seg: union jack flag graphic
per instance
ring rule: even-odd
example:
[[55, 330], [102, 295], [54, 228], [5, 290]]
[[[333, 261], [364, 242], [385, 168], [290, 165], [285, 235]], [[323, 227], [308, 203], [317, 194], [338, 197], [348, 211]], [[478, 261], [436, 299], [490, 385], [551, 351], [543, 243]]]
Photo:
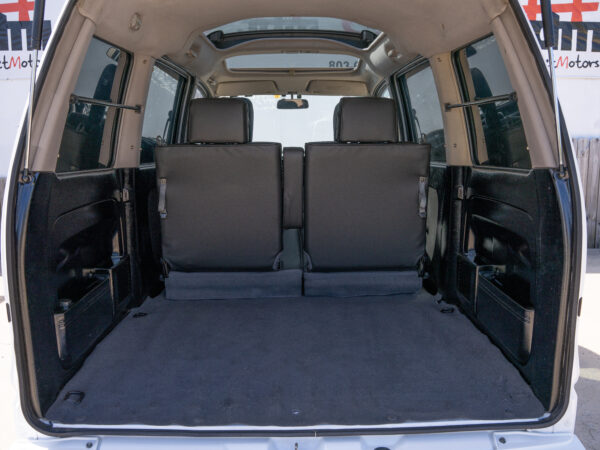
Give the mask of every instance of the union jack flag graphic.
[[0, 13], [11, 13], [15, 12], [18, 13], [18, 21], [31, 21], [29, 11], [33, 11], [34, 7], [34, 1], [22, 0], [18, 0], [7, 3], [0, 3]]
[[[554, 13], [571, 13], [570, 22], [583, 22], [583, 12], [597, 12], [599, 8], [600, 2], [596, 1], [572, 0], [571, 2], [563, 3], [553, 2], [552, 9]], [[541, 8], [538, 0], [527, 0], [527, 3], [522, 6], [529, 20], [533, 21], [538, 19], [541, 15]]]

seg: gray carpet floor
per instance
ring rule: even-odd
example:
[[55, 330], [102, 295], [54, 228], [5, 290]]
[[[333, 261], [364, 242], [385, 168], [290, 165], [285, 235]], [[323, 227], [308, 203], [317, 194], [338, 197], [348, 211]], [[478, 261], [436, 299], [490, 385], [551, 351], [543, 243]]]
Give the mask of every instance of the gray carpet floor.
[[[189, 426], [242, 424], [251, 425], [303, 426], [319, 424], [365, 425], [455, 419], [508, 419], [538, 417], [544, 413], [543, 407], [516, 369], [506, 360], [498, 349], [459, 312], [443, 313], [433, 297], [420, 293], [388, 297], [169, 301], [161, 297], [150, 299], [127, 316], [95, 349], [78, 372], [66, 385], [46, 415], [49, 420], [63, 423], [183, 425]], [[79, 405], [63, 399], [68, 391], [83, 391], [85, 396]]]

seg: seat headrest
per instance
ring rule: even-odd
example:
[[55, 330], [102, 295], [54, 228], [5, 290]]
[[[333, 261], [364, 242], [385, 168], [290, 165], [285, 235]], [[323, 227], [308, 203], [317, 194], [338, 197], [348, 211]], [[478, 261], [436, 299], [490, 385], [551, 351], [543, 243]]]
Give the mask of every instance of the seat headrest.
[[365, 143], [398, 142], [398, 126], [395, 100], [385, 98], [365, 97], [343, 97], [334, 110], [334, 141], [339, 142], [358, 142]]
[[239, 144], [252, 142], [253, 114], [252, 102], [245, 98], [203, 98], [192, 100], [190, 104], [188, 126], [188, 142], [193, 143], [222, 144]]

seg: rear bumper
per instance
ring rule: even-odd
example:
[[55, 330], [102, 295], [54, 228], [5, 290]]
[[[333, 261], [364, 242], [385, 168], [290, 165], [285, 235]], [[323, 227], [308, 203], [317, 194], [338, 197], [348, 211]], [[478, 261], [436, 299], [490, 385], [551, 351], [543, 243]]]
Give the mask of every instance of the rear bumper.
[[197, 450], [219, 448], [224, 450], [231, 449], [295, 449], [302, 450], [320, 449], [324, 450], [336, 448], [363, 450], [378, 448], [386, 448], [390, 450], [456, 448], [467, 450], [496, 449], [566, 449], [585, 449], [575, 435], [568, 433], [515, 432], [504, 433], [482, 432], [466, 432], [417, 435], [363, 436], [346, 437], [258, 438], [186, 438], [151, 437], [131, 437], [51, 438], [32, 441], [16, 441], [12, 447], [13, 450], [70, 450], [79, 449], [83, 450], [144, 449], [151, 448], [192, 449]]

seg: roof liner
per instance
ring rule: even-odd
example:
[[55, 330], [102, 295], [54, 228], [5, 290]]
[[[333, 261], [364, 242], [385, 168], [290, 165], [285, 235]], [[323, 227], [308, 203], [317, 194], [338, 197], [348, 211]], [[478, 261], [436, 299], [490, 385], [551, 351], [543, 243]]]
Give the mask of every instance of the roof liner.
[[[238, 20], [260, 17], [281, 16], [312, 16], [340, 18], [383, 31], [401, 54], [420, 54], [426, 57], [456, 48], [490, 31], [490, 20], [506, 8], [507, 0], [463, 0], [459, 1], [437, 0], [371, 0], [367, 3], [361, 1], [335, 0], [276, 0], [204, 0], [200, 2], [193, 0], [81, 0], [80, 11], [96, 22], [98, 34], [112, 37], [114, 42], [128, 49], [157, 57], [185, 52], [184, 46], [191, 36]], [[140, 31], [132, 32], [129, 27], [130, 18], [136, 13], [143, 17]]]
[[[418, 0], [370, 0], [368, 4], [362, 1], [334, 0], [252, 0], [127, 0], [79, 0], [79, 12], [97, 23], [96, 35], [134, 52], [159, 58], [165, 55], [198, 76], [215, 93], [222, 82], [267, 81], [273, 83], [285, 92], [308, 93], [307, 86], [313, 81], [331, 79], [332, 73], [316, 74], [312, 77], [294, 80], [294, 73], [280, 75], [253, 73], [235, 74], [225, 68], [225, 58], [241, 54], [288, 52], [335, 52], [357, 57], [363, 61], [358, 70], [341, 78], [337, 73], [336, 80], [363, 83], [370, 91], [403, 63], [419, 55], [427, 57], [452, 50], [491, 32], [490, 20], [506, 8], [508, 0]], [[215, 48], [206, 37], [205, 32], [239, 20], [264, 17], [291, 17], [289, 16], [338, 18], [383, 31], [367, 49], [360, 49], [344, 43], [322, 38], [257, 39], [224, 49]], [[136, 31], [130, 30], [130, 22], [134, 14], [141, 16], [141, 27]], [[247, 94], [253, 94], [250, 82]]]

